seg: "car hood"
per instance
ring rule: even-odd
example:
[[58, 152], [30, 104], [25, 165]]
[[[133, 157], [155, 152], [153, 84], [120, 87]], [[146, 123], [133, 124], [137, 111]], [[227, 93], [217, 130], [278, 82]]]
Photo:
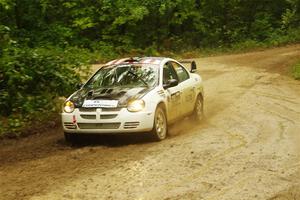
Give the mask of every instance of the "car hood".
[[83, 88], [74, 93], [69, 99], [70, 100], [75, 104], [75, 107], [81, 107], [83, 104], [85, 100], [118, 100], [118, 106], [121, 107], [126, 106], [129, 100], [135, 99], [139, 99], [140, 98], [149, 92], [152, 88], [140, 87], [114, 87], [112, 88], [99, 88], [97, 89]]

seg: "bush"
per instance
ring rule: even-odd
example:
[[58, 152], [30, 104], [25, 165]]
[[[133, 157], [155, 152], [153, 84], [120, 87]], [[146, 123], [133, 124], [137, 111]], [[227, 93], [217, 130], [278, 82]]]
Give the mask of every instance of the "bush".
[[66, 48], [65, 50], [52, 47], [34, 48], [11, 46], [8, 48], [4, 49], [2, 57], [0, 61], [0, 117], [2, 127], [0, 127], [0, 134], [6, 132], [11, 132], [16, 133], [23, 128], [40, 115], [49, 114], [57, 110], [56, 102], [59, 97], [71, 94], [75, 87], [81, 80], [81, 78], [86, 76], [89, 71], [88, 62], [89, 64], [89, 52], [76, 48]]

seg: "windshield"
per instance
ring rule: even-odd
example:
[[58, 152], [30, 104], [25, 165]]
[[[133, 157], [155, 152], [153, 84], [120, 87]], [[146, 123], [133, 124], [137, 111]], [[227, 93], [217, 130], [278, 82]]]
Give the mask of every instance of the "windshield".
[[158, 81], [158, 67], [154, 65], [118, 65], [120, 66], [109, 67], [105, 67], [101, 69], [89, 80], [85, 86], [89, 88], [110, 87], [118, 86], [135, 87], [139, 86], [146, 87], [150, 87], [156, 85]]

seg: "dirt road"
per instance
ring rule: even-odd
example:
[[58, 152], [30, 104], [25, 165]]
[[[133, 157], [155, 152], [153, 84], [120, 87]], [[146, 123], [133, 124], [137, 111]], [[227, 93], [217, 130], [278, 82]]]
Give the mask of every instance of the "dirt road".
[[195, 124], [188, 119], [171, 127], [170, 136], [167, 140], [157, 143], [150, 142], [142, 135], [93, 138], [80, 146], [69, 146], [64, 142], [62, 132], [59, 128], [18, 140], [5, 140], [0, 142], [0, 199], [6, 200], [15, 199], [41, 200], [48, 199], [138, 199], [209, 199], [213, 200], [268, 199], [300, 199], [300, 81], [296, 81], [289, 77], [287, 67], [300, 57], [300, 45], [292, 46], [251, 53], [197, 59], [199, 70], [205, 81], [205, 102], [206, 120], [199, 124]]

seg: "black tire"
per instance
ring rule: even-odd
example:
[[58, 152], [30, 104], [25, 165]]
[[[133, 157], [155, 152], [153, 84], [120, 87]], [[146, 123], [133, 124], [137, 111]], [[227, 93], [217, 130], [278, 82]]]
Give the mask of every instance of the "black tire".
[[193, 117], [196, 122], [199, 122], [203, 120], [204, 118], [203, 100], [202, 96], [200, 95], [199, 94], [196, 100], [193, 113]]
[[153, 128], [151, 132], [152, 136], [155, 141], [159, 141], [164, 140], [167, 136], [168, 131], [167, 118], [164, 109], [163, 110], [162, 106], [158, 106], [155, 112]]

